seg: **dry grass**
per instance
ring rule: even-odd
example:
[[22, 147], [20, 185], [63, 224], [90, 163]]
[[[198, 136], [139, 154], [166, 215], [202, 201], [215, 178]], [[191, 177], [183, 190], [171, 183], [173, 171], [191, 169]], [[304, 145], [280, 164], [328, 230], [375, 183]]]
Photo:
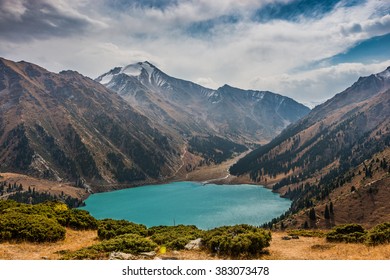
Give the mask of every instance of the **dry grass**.
[[31, 243], [26, 242], [16, 243], [11, 242], [0, 243], [0, 259], [7, 260], [30, 260], [49, 259], [53, 260], [58, 259], [62, 256], [57, 252], [69, 250], [72, 251], [80, 249], [86, 247], [90, 246], [99, 242], [97, 238], [97, 231], [93, 230], [83, 231], [76, 231], [71, 229], [67, 229], [66, 237], [64, 241], [53, 243], [45, 243], [41, 244]]
[[[373, 247], [360, 244], [330, 243], [326, 242], [325, 238], [315, 237], [300, 237], [299, 239], [283, 240], [282, 237], [287, 235], [287, 233], [281, 232], [273, 232], [271, 246], [267, 249], [267, 253], [261, 256], [260, 259], [273, 260], [386, 260], [390, 259], [390, 244]], [[31, 260], [48, 259], [53, 260], [61, 258], [59, 251], [73, 251], [90, 246], [99, 242], [96, 231], [75, 231], [67, 228], [66, 240], [60, 242], [40, 244], [26, 243], [0, 243], [0, 259], [7, 260]], [[191, 251], [182, 250], [184, 251], [169, 251], [165, 254], [158, 254], [157, 257], [164, 259], [197, 260], [213, 260], [219, 258], [204, 251], [197, 250]]]
[[268, 250], [270, 255], [264, 255], [264, 259], [275, 260], [385, 260], [390, 259], [390, 244], [377, 246], [373, 247], [360, 244], [332, 243], [326, 242], [325, 238], [313, 237], [300, 237], [299, 239], [283, 240], [281, 238], [287, 234], [281, 232], [273, 232], [271, 245]]

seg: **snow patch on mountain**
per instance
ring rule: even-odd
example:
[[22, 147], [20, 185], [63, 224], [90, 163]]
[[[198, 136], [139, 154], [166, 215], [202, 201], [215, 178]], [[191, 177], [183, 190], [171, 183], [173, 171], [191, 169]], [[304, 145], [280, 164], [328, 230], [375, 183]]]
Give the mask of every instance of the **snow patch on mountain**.
[[157, 69], [153, 65], [146, 61], [144, 62], [139, 62], [135, 64], [131, 64], [124, 67], [118, 67], [114, 68], [108, 72], [98, 77], [96, 80], [102, 84], [107, 86], [111, 82], [114, 77], [122, 74], [130, 77], [134, 77], [138, 79], [141, 83], [145, 84], [152, 84], [153, 79], [158, 86], [164, 85], [166, 82], [161, 76], [156, 74], [160, 71], [154, 71]]
[[106, 75], [100, 77], [99, 82], [104, 85], [108, 84], [112, 79], [113, 77], [113, 75], [109, 73], [108, 74], [104, 74]]
[[252, 99], [256, 100], [258, 102], [262, 100], [264, 98], [265, 92], [261, 91], [254, 91], [252, 94]]
[[142, 68], [146, 70], [149, 76], [150, 77], [151, 77], [155, 69], [155, 67], [148, 62], [147, 61], [139, 64], [143, 67]]
[[389, 66], [386, 70], [375, 75], [378, 77], [385, 79], [390, 79], [390, 68]]
[[141, 65], [137, 64], [133, 64], [126, 66], [122, 68], [121, 73], [128, 75], [135, 76], [139, 76], [141, 74], [142, 70], [143, 69]]

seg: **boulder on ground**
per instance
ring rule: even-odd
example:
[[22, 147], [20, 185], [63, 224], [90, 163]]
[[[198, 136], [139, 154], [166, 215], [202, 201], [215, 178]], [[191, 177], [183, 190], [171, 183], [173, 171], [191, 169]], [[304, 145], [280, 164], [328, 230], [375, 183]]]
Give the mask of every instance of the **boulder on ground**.
[[200, 249], [200, 247], [202, 243], [202, 239], [200, 238], [193, 240], [188, 243], [184, 248], [188, 250], [195, 250]]
[[132, 254], [125, 253], [121, 252], [111, 252], [109, 256], [109, 260], [134, 260], [138, 258]]

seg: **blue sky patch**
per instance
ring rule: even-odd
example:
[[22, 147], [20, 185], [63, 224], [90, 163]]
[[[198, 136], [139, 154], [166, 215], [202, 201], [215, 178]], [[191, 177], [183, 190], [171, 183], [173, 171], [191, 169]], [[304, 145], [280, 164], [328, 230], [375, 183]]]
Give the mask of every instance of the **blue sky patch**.
[[366, 2], [363, 0], [324, 0], [320, 1], [312, 0], [297, 0], [286, 4], [282, 3], [271, 3], [258, 10], [253, 17], [254, 21], [265, 22], [272, 20], [276, 20], [297, 21], [303, 18], [316, 19], [322, 18], [325, 15], [330, 12], [335, 8], [337, 4], [340, 4], [347, 7], [351, 7]]

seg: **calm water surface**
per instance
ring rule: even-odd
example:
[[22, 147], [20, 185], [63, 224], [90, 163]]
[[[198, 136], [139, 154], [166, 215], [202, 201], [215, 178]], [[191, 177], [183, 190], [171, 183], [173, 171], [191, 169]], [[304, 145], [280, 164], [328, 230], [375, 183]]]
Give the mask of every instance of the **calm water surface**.
[[152, 185], [104, 193], [93, 194], [86, 201], [86, 206], [82, 208], [88, 211], [96, 218], [101, 219], [105, 218], [122, 219], [144, 224], [149, 227], [157, 225], [192, 224], [203, 229], [209, 229], [224, 225], [244, 224], [259, 225], [269, 221], [285, 212], [290, 206], [291, 202], [260, 186], [250, 185], [219, 185], [209, 184], [205, 185], [195, 182], [176, 182], [162, 185]]

